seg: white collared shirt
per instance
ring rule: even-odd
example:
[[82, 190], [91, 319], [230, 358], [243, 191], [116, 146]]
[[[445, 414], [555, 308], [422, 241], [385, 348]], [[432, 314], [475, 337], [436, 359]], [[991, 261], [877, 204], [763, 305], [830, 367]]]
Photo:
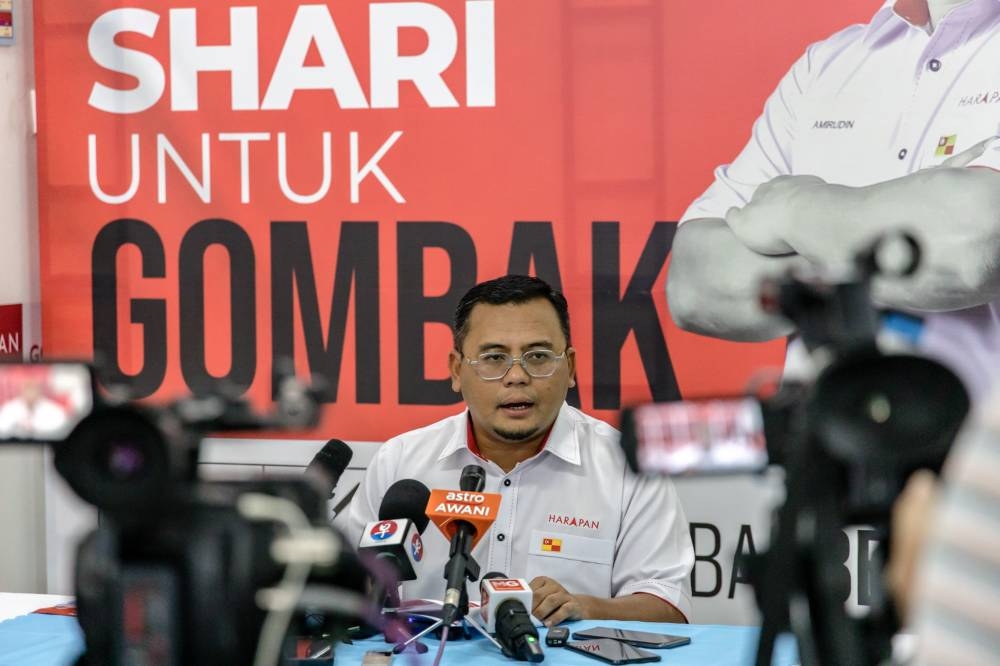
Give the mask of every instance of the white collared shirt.
[[[564, 403], [542, 451], [505, 474], [500, 467], [473, 454], [467, 446], [467, 411], [391, 439], [379, 448], [350, 507], [347, 528], [349, 538], [356, 544], [366, 523], [377, 520], [378, 508], [387, 489], [398, 479], [413, 478], [433, 489], [458, 489], [462, 469], [468, 464], [480, 464], [487, 472], [485, 490], [503, 496], [497, 519], [472, 552], [483, 574], [493, 571], [528, 580], [545, 575], [559, 582], [570, 592], [609, 598], [643, 592], [664, 599], [690, 618], [691, 605], [689, 576], [695, 559], [688, 524], [670, 479], [639, 478], [628, 469], [614, 428]], [[442, 599], [445, 585], [443, 574], [450, 542], [431, 524], [424, 534], [424, 558], [419, 564], [418, 579], [403, 584], [403, 599]], [[468, 585], [470, 601], [479, 601], [478, 585]]]
[[[930, 35], [923, 25], [914, 25], [902, 16], [924, 21], [927, 7], [922, 0], [887, 1], [867, 25], [853, 25], [808, 48], [779, 84], [753, 128], [751, 140], [732, 164], [717, 167], [713, 185], [683, 213], [682, 220], [705, 217], [723, 218], [730, 207], [747, 205], [757, 186], [781, 175], [815, 175], [830, 183], [858, 187], [886, 181], [941, 164], [949, 157], [993, 136], [984, 153], [967, 166], [1000, 169], [1000, 35], [1000, 0], [973, 0], [950, 11]], [[951, 365], [975, 394], [983, 395], [1000, 372], [1000, 303], [996, 302], [955, 312], [927, 314], [921, 344], [925, 352]]]

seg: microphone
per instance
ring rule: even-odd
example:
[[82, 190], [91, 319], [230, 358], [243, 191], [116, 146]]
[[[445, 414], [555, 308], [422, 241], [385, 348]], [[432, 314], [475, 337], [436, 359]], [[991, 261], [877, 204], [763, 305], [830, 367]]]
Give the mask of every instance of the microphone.
[[464, 491], [481, 492], [485, 486], [486, 477], [485, 470], [479, 465], [471, 464], [464, 467], [460, 479], [460, 489]]
[[444, 574], [447, 586], [442, 608], [442, 619], [447, 625], [455, 620], [464, 605], [465, 579], [476, 581], [479, 575], [479, 565], [471, 555], [471, 551], [496, 519], [501, 499], [499, 494], [481, 492], [485, 484], [485, 470], [477, 465], [468, 465], [463, 469], [460, 481], [460, 491], [448, 490], [432, 490], [427, 506], [427, 515], [451, 542], [448, 561]]
[[[336, 487], [343, 473], [346, 469], [353, 455], [352, 449], [344, 442], [338, 439], [330, 439], [316, 454], [305, 470], [304, 475], [313, 480], [320, 490], [327, 508], [327, 523], [331, 522], [340, 508], [331, 506]], [[348, 497], [353, 496], [353, 490]]]
[[324, 489], [328, 488], [328, 499], [332, 499], [336, 486], [347, 467], [353, 455], [352, 449], [344, 442], [338, 439], [330, 439], [316, 454], [305, 470], [305, 474], [323, 484]]
[[398, 573], [399, 581], [416, 580], [416, 564], [423, 558], [423, 547], [421, 536], [430, 521], [424, 512], [431, 492], [422, 482], [411, 479], [402, 479], [391, 485], [386, 492], [379, 508], [378, 521], [368, 523], [364, 528], [358, 547], [359, 554], [364, 558], [373, 558], [388, 561]]
[[487, 626], [487, 631], [496, 634], [506, 656], [530, 662], [540, 662], [544, 660], [544, 654], [540, 646], [538, 634], [527, 609], [531, 605], [533, 594], [527, 581], [523, 579], [511, 579], [499, 572], [491, 572], [484, 576], [480, 586], [481, 596], [481, 614]]

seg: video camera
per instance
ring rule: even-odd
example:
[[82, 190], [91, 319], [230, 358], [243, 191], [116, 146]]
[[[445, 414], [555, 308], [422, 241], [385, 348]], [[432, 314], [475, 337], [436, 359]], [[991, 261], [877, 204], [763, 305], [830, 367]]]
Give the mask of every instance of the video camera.
[[773, 395], [714, 398], [641, 405], [623, 412], [622, 445], [632, 469], [648, 474], [695, 475], [762, 471], [769, 463], [785, 468], [786, 499], [775, 515], [769, 549], [746, 562], [763, 620], [756, 664], [770, 664], [774, 641], [779, 632], [791, 630], [796, 635], [802, 664], [877, 664], [891, 655], [891, 636], [899, 629], [894, 611], [879, 578], [871, 581], [873, 602], [869, 616], [855, 619], [846, 614], [842, 582], [845, 574], [838, 544], [843, 527], [868, 523], [881, 541], [881, 563], [887, 559], [892, 505], [912, 472], [922, 468], [939, 471], [969, 409], [967, 390], [952, 372], [932, 359], [908, 353], [887, 353], [879, 347], [880, 317], [870, 298], [873, 277], [903, 278], [916, 271], [920, 250], [912, 237], [900, 235], [881, 238], [841, 271], [792, 270], [781, 279], [763, 284], [761, 306], [794, 322], [801, 342], [820, 368], [813, 382], [784, 382]]
[[[223, 482], [198, 481], [196, 466], [200, 441], [207, 432], [313, 427], [318, 419], [317, 393], [288, 376], [279, 383], [276, 413], [267, 417], [256, 414], [244, 399], [222, 393], [185, 398], [159, 409], [122, 400], [115, 389], [99, 395], [92, 370], [82, 363], [0, 364], [0, 443], [47, 443], [53, 447], [55, 467], [80, 497], [100, 509], [100, 526], [80, 543], [76, 565], [76, 595], [79, 621], [86, 640], [86, 652], [77, 664], [109, 666], [146, 663], [176, 666], [291, 663], [295, 650], [289, 635], [328, 636], [328, 652], [348, 627], [375, 617], [377, 607], [366, 594], [367, 574], [348, 545], [325, 521], [328, 490], [309, 477]], [[322, 615], [301, 613], [304, 595]]]

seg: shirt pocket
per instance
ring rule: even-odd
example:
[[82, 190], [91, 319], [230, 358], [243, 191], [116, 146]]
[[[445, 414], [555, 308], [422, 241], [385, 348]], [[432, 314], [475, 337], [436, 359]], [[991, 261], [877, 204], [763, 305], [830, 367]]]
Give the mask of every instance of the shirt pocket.
[[615, 543], [609, 539], [600, 539], [544, 530], [533, 530], [527, 558], [526, 574], [529, 581], [538, 576], [546, 576], [558, 582], [572, 594], [589, 594], [602, 597], [610, 597]]
[[[982, 141], [1000, 136], [1000, 90], [990, 92], [984, 99], [995, 101], [946, 109], [939, 114], [927, 133], [927, 143], [922, 149], [921, 167], [938, 166], [946, 160], [971, 148]], [[987, 155], [983, 160], [985, 166], [992, 166]]]

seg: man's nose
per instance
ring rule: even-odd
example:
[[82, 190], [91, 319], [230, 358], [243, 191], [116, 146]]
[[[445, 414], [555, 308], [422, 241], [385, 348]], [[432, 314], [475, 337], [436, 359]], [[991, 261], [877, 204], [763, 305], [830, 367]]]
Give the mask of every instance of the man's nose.
[[527, 373], [519, 360], [515, 360], [503, 379], [504, 385], [524, 384], [529, 382], [531, 378]]

